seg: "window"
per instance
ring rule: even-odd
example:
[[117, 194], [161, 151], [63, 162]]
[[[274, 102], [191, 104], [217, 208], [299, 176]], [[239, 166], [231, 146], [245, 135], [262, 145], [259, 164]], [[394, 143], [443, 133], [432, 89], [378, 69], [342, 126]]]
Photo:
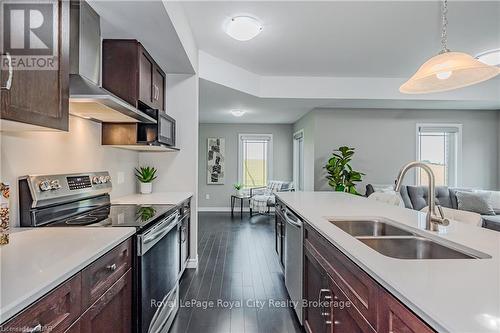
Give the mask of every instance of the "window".
[[[437, 186], [460, 186], [461, 156], [461, 137], [462, 125], [458, 124], [417, 124], [417, 160], [428, 163], [435, 175]], [[417, 185], [425, 185], [428, 183], [428, 178], [425, 172], [420, 169], [417, 173]]]
[[239, 137], [239, 168], [238, 166], [239, 181], [246, 188], [266, 186], [269, 180], [272, 176], [272, 135], [268, 134], [240, 134]]

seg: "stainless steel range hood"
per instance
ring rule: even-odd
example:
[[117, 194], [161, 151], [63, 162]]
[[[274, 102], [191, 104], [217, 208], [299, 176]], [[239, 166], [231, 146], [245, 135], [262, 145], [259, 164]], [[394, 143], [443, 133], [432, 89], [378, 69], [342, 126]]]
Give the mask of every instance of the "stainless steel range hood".
[[70, 10], [70, 114], [101, 122], [134, 122], [157, 123], [154, 119], [100, 86], [101, 74], [101, 45], [100, 16], [84, 1], [72, 0]]

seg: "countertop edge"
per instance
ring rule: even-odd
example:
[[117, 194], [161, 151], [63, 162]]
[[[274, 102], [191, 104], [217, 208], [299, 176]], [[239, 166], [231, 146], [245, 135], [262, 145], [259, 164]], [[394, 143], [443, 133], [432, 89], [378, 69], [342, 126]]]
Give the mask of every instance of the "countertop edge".
[[195, 195], [191, 192], [154, 192], [150, 194], [131, 194], [114, 198], [111, 199], [111, 204], [167, 204], [178, 205], [184, 201], [193, 197]]
[[2, 312], [0, 320], [0, 325], [5, 323], [39, 300], [67, 280], [76, 274], [121, 243], [135, 234], [135, 228], [125, 228], [129, 229], [127, 233], [121, 236], [109, 243], [84, 261], [80, 262], [62, 275], [37, 291], [34, 294], [22, 296], [23, 299], [18, 303], [14, 305], [8, 305]]
[[294, 213], [300, 217], [310, 226], [324, 237], [333, 245], [365, 272], [392, 295], [423, 320], [428, 325], [435, 330], [439, 332], [451, 332], [449, 329], [443, 326], [433, 318], [423, 311], [417, 306], [375, 273], [369, 268], [353, 256], [326, 233], [307, 218], [300, 213], [298, 209], [295, 208], [278, 194], [278, 198], [293, 210]]

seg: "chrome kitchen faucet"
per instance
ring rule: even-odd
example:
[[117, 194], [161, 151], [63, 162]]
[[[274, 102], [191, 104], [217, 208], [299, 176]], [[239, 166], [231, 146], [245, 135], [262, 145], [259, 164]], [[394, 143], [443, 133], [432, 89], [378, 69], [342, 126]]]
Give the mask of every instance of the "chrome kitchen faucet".
[[[442, 225], [445, 226], [449, 225], [449, 220], [444, 217], [444, 213], [442, 208], [440, 205], [436, 205], [435, 200], [435, 176], [431, 168], [426, 164], [418, 161], [414, 161], [407, 164], [401, 169], [396, 180], [395, 191], [399, 192], [401, 188], [402, 182], [406, 174], [410, 169], [417, 168], [421, 168], [427, 173], [429, 182], [428, 183], [428, 195], [427, 199], [428, 211], [426, 217], [426, 230], [433, 231], [438, 231], [438, 225]], [[438, 217], [436, 210], [436, 206], [439, 213]]]

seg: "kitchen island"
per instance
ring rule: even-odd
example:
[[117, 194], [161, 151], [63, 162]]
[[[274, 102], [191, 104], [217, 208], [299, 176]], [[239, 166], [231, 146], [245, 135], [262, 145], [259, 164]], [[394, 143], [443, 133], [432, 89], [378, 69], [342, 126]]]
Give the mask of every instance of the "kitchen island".
[[[306, 234], [308, 227], [328, 241], [328, 247], [344, 255], [351, 264], [371, 278], [380, 289], [393, 296], [432, 329], [441, 332], [500, 332], [500, 233], [454, 221], [448, 227], [440, 229], [440, 233], [425, 231], [425, 214], [407, 209], [400, 208], [344, 193], [324, 192], [292, 192], [278, 194], [278, 199], [306, 223]], [[369, 247], [328, 221], [328, 218], [355, 220], [362, 218], [383, 218], [397, 222], [407, 228], [417, 230], [421, 234], [459, 244], [486, 254], [488, 258], [481, 259], [397, 259], [383, 255]], [[377, 330], [377, 325], [372, 323], [372, 329]], [[342, 290], [349, 296], [350, 290]], [[368, 308], [368, 304], [362, 304]]]

